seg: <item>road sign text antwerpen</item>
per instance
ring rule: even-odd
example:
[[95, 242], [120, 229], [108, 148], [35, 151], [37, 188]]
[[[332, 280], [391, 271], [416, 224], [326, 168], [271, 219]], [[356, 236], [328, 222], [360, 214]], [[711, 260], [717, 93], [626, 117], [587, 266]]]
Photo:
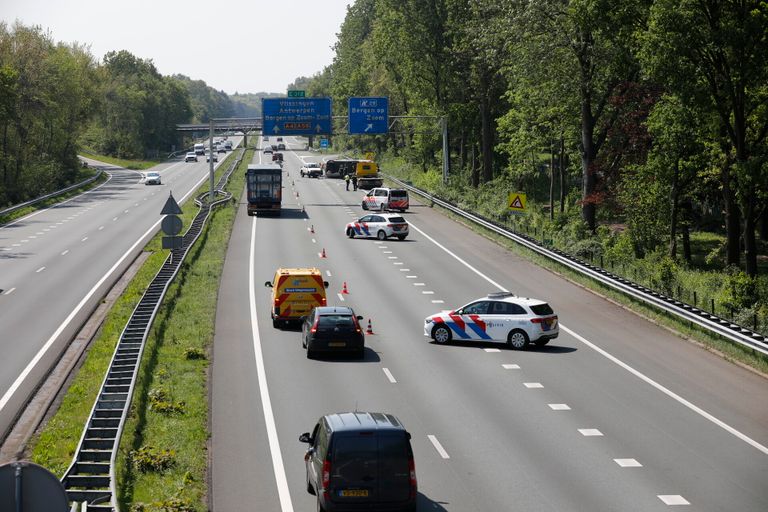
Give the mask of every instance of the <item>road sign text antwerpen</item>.
[[330, 98], [262, 98], [263, 122], [263, 134], [268, 135], [298, 135], [305, 136], [331, 134], [331, 125], [332, 119]]

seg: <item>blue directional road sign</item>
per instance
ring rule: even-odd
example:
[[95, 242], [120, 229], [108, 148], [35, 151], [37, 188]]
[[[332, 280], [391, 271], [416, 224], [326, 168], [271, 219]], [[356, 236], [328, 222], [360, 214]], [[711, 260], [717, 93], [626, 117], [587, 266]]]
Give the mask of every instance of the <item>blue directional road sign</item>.
[[323, 148], [328, 148], [329, 144], [327, 143], [329, 142], [328, 139], [324, 138], [322, 139], [320, 139], [320, 147]]
[[325, 134], [331, 134], [331, 125], [332, 119], [330, 98], [262, 98], [263, 124], [263, 133], [270, 136], [279, 135], [296, 135], [307, 136]]
[[388, 97], [350, 97], [348, 105], [349, 127], [349, 134], [386, 134], [388, 131]]

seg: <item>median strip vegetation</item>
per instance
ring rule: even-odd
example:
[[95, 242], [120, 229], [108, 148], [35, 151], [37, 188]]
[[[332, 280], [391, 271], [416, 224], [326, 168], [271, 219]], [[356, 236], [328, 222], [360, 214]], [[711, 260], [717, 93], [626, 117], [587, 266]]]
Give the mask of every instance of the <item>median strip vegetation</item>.
[[[244, 185], [244, 171], [254, 152], [247, 149], [238, 169], [231, 176], [227, 187], [235, 199], [228, 205], [214, 209], [199, 240], [190, 250], [176, 278], [170, 287], [148, 337], [131, 407], [119, 448], [116, 471], [119, 498], [123, 510], [150, 511], [184, 511], [205, 510], [208, 429], [208, 354], [213, 337], [215, 313], [219, 282], [238, 199]], [[161, 250], [161, 233], [145, 247], [151, 254], [131, 284], [112, 309], [56, 413], [31, 443], [31, 459], [62, 476], [70, 462], [122, 330], [144, 291], [167, 257], [167, 251]], [[190, 199], [182, 208], [184, 226], [189, 225], [198, 210]], [[228, 166], [226, 162], [219, 167], [218, 175]], [[209, 190], [206, 183], [198, 192]]]

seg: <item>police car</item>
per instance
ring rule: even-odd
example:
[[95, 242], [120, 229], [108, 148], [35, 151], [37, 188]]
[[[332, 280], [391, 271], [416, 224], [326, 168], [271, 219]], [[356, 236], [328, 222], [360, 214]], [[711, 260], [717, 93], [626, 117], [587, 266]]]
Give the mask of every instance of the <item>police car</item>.
[[539, 346], [545, 345], [559, 334], [558, 318], [548, 303], [535, 299], [518, 297], [511, 293], [490, 293], [485, 297], [473, 301], [453, 311], [444, 311], [425, 318], [424, 335], [433, 339], [442, 345], [454, 339], [462, 341], [505, 341], [511, 349], [523, 349], [531, 342]]
[[409, 230], [408, 223], [401, 215], [381, 213], [366, 215], [353, 222], [348, 223], [345, 228], [345, 233], [350, 239], [356, 236], [365, 237], [376, 237], [381, 241], [393, 236], [400, 240], [404, 240], [408, 234]]
[[362, 199], [361, 206], [363, 210], [377, 210], [381, 211], [390, 210], [398, 210], [403, 212], [409, 208], [409, 199], [407, 191], [402, 189], [392, 189], [384, 187], [372, 188]]

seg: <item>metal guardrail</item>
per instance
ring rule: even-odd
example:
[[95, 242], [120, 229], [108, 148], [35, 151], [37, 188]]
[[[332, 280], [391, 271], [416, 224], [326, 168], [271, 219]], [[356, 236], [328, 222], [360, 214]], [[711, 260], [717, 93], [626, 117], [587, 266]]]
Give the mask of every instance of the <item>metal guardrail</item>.
[[0, 211], [0, 216], [10, 213], [25, 207], [30, 206], [56, 196], [78, 188], [88, 184], [98, 179], [104, 171], [100, 168], [96, 175], [81, 182], [43, 196], [37, 198]]
[[211, 203], [204, 202], [209, 192], [201, 193], [194, 199], [200, 210], [183, 237], [181, 249], [173, 249], [141, 298], [122, 332], [97, 398], [92, 408], [71, 463], [62, 480], [74, 511], [79, 504], [83, 511], [119, 511], [115, 474], [115, 463], [120, 440], [137, 380], [140, 363], [150, 329], [165, 295], [189, 250], [200, 235], [212, 208], [230, 199], [231, 195], [221, 189], [242, 160], [244, 151], [220, 178], [215, 187], [216, 193], [223, 197]]
[[560, 250], [547, 248], [533, 238], [513, 231], [481, 215], [466, 211], [447, 201], [441, 199], [396, 178], [385, 174], [387, 179], [412, 192], [458, 215], [509, 239], [541, 255], [559, 263], [581, 274], [591, 278], [609, 287], [701, 327], [710, 332], [768, 356], [768, 342], [763, 335], [691, 305], [667, 296], [624, 278]]

